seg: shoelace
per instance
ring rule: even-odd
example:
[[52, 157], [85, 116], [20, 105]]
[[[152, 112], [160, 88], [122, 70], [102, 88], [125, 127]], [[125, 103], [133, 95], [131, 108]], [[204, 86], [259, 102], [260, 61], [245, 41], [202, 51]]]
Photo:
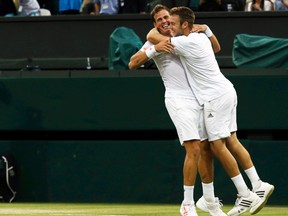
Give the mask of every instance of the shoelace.
[[215, 201], [219, 206], [221, 209], [223, 206], [222, 200], [221, 200], [217, 197], [215, 197]]
[[235, 205], [239, 205], [240, 199], [241, 198], [238, 194], [237, 197], [237, 198], [235, 202]]

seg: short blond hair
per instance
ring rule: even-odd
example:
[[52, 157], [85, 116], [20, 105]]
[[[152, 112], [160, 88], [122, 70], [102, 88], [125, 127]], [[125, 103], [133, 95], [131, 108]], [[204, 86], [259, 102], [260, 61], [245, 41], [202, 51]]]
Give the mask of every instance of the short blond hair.
[[195, 19], [195, 15], [193, 11], [188, 7], [182, 6], [178, 7], [174, 7], [170, 9], [170, 15], [178, 15], [180, 19], [180, 22], [181, 26], [186, 20], [188, 23], [189, 27], [192, 27], [194, 23]]

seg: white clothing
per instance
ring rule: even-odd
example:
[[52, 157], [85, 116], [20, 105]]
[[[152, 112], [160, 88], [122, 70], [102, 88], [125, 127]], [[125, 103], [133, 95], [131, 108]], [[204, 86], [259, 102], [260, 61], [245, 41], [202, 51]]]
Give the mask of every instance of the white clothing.
[[204, 119], [208, 135], [208, 140], [211, 141], [217, 140], [223, 138], [229, 137], [231, 132], [237, 131], [236, 115], [237, 109], [236, 111], [237, 105], [237, 96], [236, 92], [233, 88], [232, 90], [214, 100], [205, 102], [204, 105]]
[[[188, 82], [187, 77], [182, 64], [180, 60], [179, 56], [173, 54], [161, 53], [152, 58], [156, 65], [162, 78], [165, 89], [165, 104], [169, 114], [176, 128], [179, 139], [182, 146], [184, 141], [194, 139], [200, 139], [199, 131], [200, 123], [200, 119], [202, 116], [202, 128], [204, 124], [203, 114], [200, 110], [201, 108]], [[143, 46], [140, 51], [144, 52], [154, 44], [147, 41]]]
[[38, 15], [39, 17], [40, 13], [40, 7], [37, 1], [38, 0], [19, 0], [20, 7], [19, 7], [21, 14], [21, 15], [26, 16], [33, 16]]
[[[186, 77], [186, 73], [184, 71], [183, 66], [180, 60], [179, 56], [172, 54], [160, 53], [160, 54], [154, 57], [153, 59], [158, 69], [164, 84], [165, 88], [165, 97], [181, 97], [193, 99], [196, 99], [194, 94], [190, 86]], [[153, 44], [148, 41], [147, 41], [140, 50], [144, 52], [153, 45]]]
[[204, 129], [203, 131], [204, 126], [203, 111], [203, 107], [198, 104], [197, 100], [178, 97], [170, 97], [165, 99], [165, 104], [170, 117], [172, 121], [176, 128], [180, 143], [182, 146], [184, 141], [193, 140], [203, 140], [207, 139], [207, 134], [204, 134]]
[[211, 42], [207, 36], [203, 33], [190, 33], [189, 36], [180, 36], [171, 38], [171, 42], [175, 47], [175, 53], [179, 55], [185, 70], [189, 73], [187, 73], [187, 77], [191, 87], [200, 105], [203, 105], [205, 102], [210, 101], [225, 94], [227, 92], [233, 89], [233, 85], [221, 72], [215, 57], [212, 47]]
[[171, 42], [175, 47], [175, 53], [179, 55], [187, 75], [188, 80], [198, 101], [204, 108], [204, 120], [205, 124], [204, 131], [206, 128], [209, 142], [230, 136], [230, 132], [237, 131], [236, 117], [237, 97], [233, 84], [221, 73], [212, 48], [211, 42], [204, 33], [191, 33], [187, 36], [180, 36], [171, 38]]

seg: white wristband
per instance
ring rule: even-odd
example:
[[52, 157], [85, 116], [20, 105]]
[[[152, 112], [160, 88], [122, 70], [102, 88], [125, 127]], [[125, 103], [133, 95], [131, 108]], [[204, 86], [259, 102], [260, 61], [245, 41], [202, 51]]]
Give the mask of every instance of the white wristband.
[[206, 31], [205, 29], [205, 33], [208, 38], [212, 36], [213, 34], [213, 33], [209, 27], [207, 25]]
[[157, 51], [155, 50], [155, 46], [153, 45], [152, 47], [148, 48], [145, 52], [148, 58], [150, 59], [156, 56], [157, 55]]

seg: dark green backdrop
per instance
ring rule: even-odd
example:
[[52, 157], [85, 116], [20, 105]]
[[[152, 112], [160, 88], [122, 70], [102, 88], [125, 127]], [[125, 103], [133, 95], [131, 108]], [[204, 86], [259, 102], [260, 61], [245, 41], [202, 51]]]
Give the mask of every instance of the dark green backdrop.
[[[109, 71], [13, 72], [1, 73], [0, 86], [0, 129], [1, 143], [0, 152], [12, 152], [17, 159], [19, 171], [19, 186], [16, 202], [140, 202], [179, 203], [182, 199], [182, 168], [184, 152], [180, 146], [173, 126], [164, 106], [164, 90], [162, 82], [156, 70], [137, 71]], [[240, 138], [253, 156], [258, 172], [263, 179], [275, 184], [276, 190], [270, 201], [271, 204], [287, 204], [286, 170], [288, 143], [287, 131], [288, 103], [287, 97], [288, 89], [288, 80], [287, 71], [265, 70], [259, 71], [227, 70], [223, 73], [233, 82], [238, 93], [238, 117]], [[236, 196], [236, 191], [222, 168], [215, 162], [215, 181], [216, 195], [220, 196], [225, 203], [234, 203]], [[196, 193], [196, 198], [201, 195], [201, 186], [198, 178]]]

